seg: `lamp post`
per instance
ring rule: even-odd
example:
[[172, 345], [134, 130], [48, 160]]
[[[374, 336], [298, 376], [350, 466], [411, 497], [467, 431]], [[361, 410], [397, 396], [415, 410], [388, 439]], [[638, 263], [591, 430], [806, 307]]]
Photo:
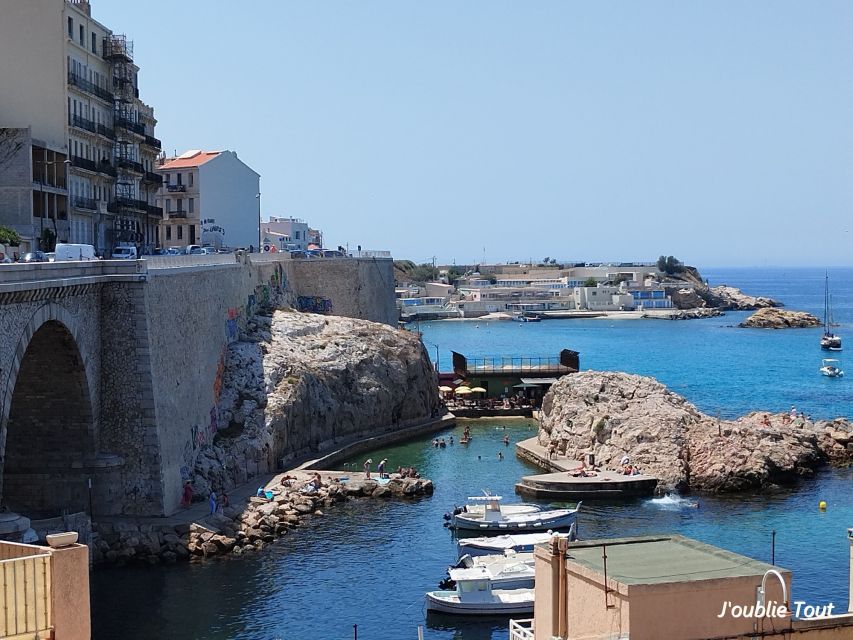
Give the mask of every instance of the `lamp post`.
[[261, 232], [261, 193], [259, 192], [255, 195], [258, 202], [258, 251], [262, 253]]

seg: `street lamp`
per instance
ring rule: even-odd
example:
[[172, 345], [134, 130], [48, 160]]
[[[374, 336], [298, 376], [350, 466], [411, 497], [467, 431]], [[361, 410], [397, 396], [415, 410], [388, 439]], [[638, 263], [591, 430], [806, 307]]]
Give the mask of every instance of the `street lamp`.
[[429, 345], [434, 347], [436, 351], [436, 359], [435, 364], [436, 372], [439, 373], [440, 371], [440, 365], [439, 346], [434, 343], [428, 342], [425, 344], [429, 344]]
[[262, 253], [261, 232], [261, 194], [259, 191], [255, 196], [258, 202], [258, 251]]

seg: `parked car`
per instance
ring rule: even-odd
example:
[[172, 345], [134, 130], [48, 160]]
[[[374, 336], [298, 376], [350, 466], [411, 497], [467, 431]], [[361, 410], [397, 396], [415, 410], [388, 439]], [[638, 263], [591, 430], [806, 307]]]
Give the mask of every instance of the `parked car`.
[[320, 252], [324, 258], [330, 258], [345, 257], [341, 251], [335, 250], [322, 250]]
[[305, 251], [297, 250], [293, 250], [295, 251], [290, 251], [290, 257], [293, 259], [304, 259], [308, 258], [308, 256]]
[[192, 245], [187, 245], [184, 252], [188, 255], [191, 254], [198, 253], [194, 250], [197, 249], [202, 249], [201, 245], [191, 244]]
[[55, 252], [48, 252], [44, 254], [48, 262], [54, 262], [55, 260]]
[[55, 261], [84, 261], [97, 260], [93, 246], [88, 244], [77, 244], [65, 243], [63, 244], [57, 244], [55, 248]]
[[182, 247], [170, 247], [166, 249], [166, 254], [164, 255], [182, 255], [185, 253]]
[[30, 252], [24, 254], [19, 258], [18, 262], [22, 263], [39, 262], [47, 262], [48, 260], [47, 256], [44, 252], [40, 251], [36, 251]]

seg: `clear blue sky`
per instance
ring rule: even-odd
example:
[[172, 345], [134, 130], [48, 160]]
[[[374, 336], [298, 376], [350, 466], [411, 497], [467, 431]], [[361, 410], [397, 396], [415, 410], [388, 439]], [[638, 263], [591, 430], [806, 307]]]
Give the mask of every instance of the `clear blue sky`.
[[273, 1], [186, 0], [133, 3], [116, 0], [92, 0], [94, 17], [134, 40], [143, 99], [154, 105], [165, 150], [230, 148], [262, 175], [263, 214], [301, 217], [324, 230], [327, 245], [393, 250], [395, 257], [461, 263], [545, 257], [578, 260], [654, 259], [664, 252], [698, 265], [748, 265], [853, 264], [853, 148], [853, 3], [840, 1], [661, 2], [445, 0]]

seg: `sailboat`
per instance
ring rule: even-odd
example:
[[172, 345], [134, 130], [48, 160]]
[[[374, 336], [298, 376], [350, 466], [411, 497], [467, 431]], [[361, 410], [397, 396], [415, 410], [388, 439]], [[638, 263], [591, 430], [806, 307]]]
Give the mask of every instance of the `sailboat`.
[[831, 314], [831, 302], [828, 285], [828, 272], [825, 278], [825, 297], [824, 320], [824, 332], [821, 338], [820, 343], [821, 348], [825, 350], [838, 351], [842, 351], [841, 337], [833, 333], [830, 328], [832, 323]]

